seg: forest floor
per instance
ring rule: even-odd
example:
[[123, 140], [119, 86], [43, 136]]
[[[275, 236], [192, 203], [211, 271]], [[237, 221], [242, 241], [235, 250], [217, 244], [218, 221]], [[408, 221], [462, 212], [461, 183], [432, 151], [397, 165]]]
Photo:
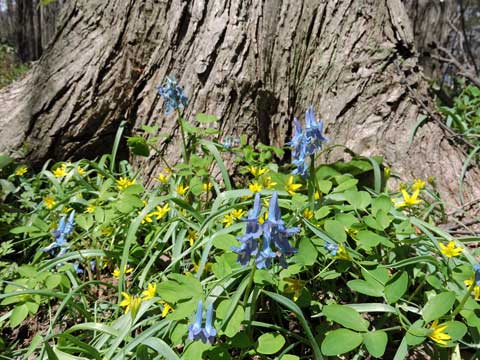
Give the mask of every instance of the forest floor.
[[16, 55], [14, 49], [8, 45], [0, 42], [0, 88], [2, 88], [10, 84], [10, 83], [24, 75], [30, 68], [27, 64], [21, 62]]

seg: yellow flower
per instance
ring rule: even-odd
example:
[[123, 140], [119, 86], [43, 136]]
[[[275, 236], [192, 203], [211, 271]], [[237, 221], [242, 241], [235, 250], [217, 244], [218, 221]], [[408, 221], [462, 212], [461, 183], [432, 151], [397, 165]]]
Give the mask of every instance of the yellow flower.
[[401, 192], [403, 196], [403, 202], [395, 202], [395, 207], [399, 208], [406, 207], [410, 207], [419, 204], [424, 201], [417, 199], [420, 191], [419, 189], [415, 190], [411, 196], [408, 193], [405, 189], [402, 189]]
[[[473, 289], [474, 299], [478, 301], [479, 299], [480, 301], [480, 286], [476, 285], [475, 285]], [[473, 279], [465, 280], [464, 283], [467, 287], [468, 289], [474, 283], [474, 279], [472, 278]]]
[[231, 213], [232, 217], [236, 219], [240, 219], [247, 213], [244, 210], [240, 209], [234, 209]]
[[384, 175], [387, 180], [390, 177], [391, 173], [391, 168], [387, 166], [387, 167], [384, 168]]
[[307, 209], [304, 210], [303, 215], [305, 218], [309, 220], [313, 218], [314, 214], [315, 213], [311, 210], [307, 208]]
[[416, 189], [421, 190], [425, 187], [426, 183], [426, 182], [420, 179], [416, 179], [413, 184], [411, 188], [415, 191]]
[[194, 243], [197, 238], [197, 232], [194, 230], [189, 228], [187, 238], [189, 241], [190, 247], [192, 247]]
[[52, 209], [56, 203], [55, 199], [54, 198], [50, 196], [47, 196], [43, 198], [43, 200], [44, 204], [47, 209]]
[[320, 193], [317, 191], [314, 193], [314, 200], [319, 200], [321, 197]]
[[446, 345], [451, 338], [452, 337], [447, 334], [445, 334], [445, 330], [447, 329], [447, 325], [443, 324], [438, 325], [438, 320], [435, 320], [432, 324], [430, 328], [433, 331], [427, 336], [435, 342], [441, 345]]
[[302, 187], [302, 185], [300, 184], [296, 184], [294, 183], [294, 179], [292, 175], [290, 175], [287, 181], [285, 188], [288, 193], [293, 196], [296, 192], [296, 191]]
[[284, 281], [286, 281], [288, 284], [285, 289], [285, 293], [293, 293], [293, 301], [297, 301], [301, 294], [303, 288], [305, 284], [303, 281], [297, 279], [289, 278], [285, 278]]
[[183, 184], [179, 184], [176, 188], [176, 192], [181, 196], [185, 195], [188, 191], [189, 190], [189, 186], [185, 186], [184, 188]]
[[268, 210], [267, 212], [266, 210], [264, 214], [259, 216], [258, 220], [259, 224], [262, 224], [267, 220], [268, 216]]
[[70, 214], [68, 213], [74, 209], [72, 208], [67, 206], [63, 208], [62, 211], [64, 214]]
[[209, 192], [212, 188], [213, 186], [211, 182], [206, 182], [208, 183], [203, 183], [202, 187], [202, 191], [205, 192]]
[[233, 215], [230, 213], [224, 215], [224, 219], [222, 221], [225, 225], [225, 227], [229, 227], [229, 226], [233, 225], [234, 219]]
[[142, 299], [138, 297], [133, 295], [129, 295], [128, 293], [122, 292], [121, 294], [125, 299], [121, 301], [119, 305], [122, 307], [125, 307], [125, 313], [129, 313], [130, 312], [134, 315], [135, 315], [139, 308], [142, 301]]
[[166, 184], [167, 183], [169, 179], [169, 175], [165, 175], [162, 173], [161, 173], [154, 179], [164, 184]]
[[[116, 268], [112, 274], [115, 278], [119, 278], [120, 276], [120, 272], [119, 268]], [[134, 269], [125, 267], [124, 272], [125, 275], [129, 274], [133, 272], [133, 270]]]
[[457, 247], [456, 248], [455, 243], [453, 240], [449, 242], [447, 246], [446, 247], [443, 243], [439, 243], [440, 249], [441, 249], [441, 253], [445, 255], [445, 256], [449, 258], [459, 256], [462, 252], [463, 249], [461, 247]]
[[264, 174], [268, 171], [268, 169], [251, 166], [249, 168], [248, 166], [248, 171], [256, 178]]
[[264, 188], [269, 189], [273, 189], [273, 187], [277, 185], [277, 183], [272, 181], [271, 177], [270, 176], [263, 178], [263, 184]]
[[17, 168], [14, 174], [17, 176], [21, 176], [25, 174], [25, 173], [29, 171], [28, 170], [27, 166], [21, 166]]
[[95, 204], [91, 204], [85, 209], [84, 213], [93, 213], [95, 211], [96, 207], [96, 205]]
[[120, 179], [116, 181], [117, 183], [117, 189], [121, 191], [122, 191], [135, 184], [137, 180], [133, 179], [132, 180], [126, 177], [120, 177]]
[[173, 309], [169, 304], [164, 301], [160, 301], [160, 302], [163, 306], [163, 308], [161, 316], [163, 318], [167, 316], [169, 312], [172, 312], [173, 310]]
[[248, 185], [250, 191], [254, 193], [259, 192], [262, 190], [262, 186], [257, 182], [253, 182]]
[[155, 283], [150, 283], [149, 285], [148, 283], [147, 289], [142, 292], [143, 298], [141, 299], [145, 300], [148, 300], [153, 298], [156, 294], [157, 284]]
[[351, 258], [344, 246], [340, 245], [338, 246], [337, 255], [337, 259], [349, 261], [351, 260]]
[[169, 204], [166, 204], [162, 207], [160, 206], [156, 206], [156, 211], [151, 212], [149, 215], [154, 216], [156, 216], [156, 219], [159, 220], [163, 218], [170, 210]]
[[[209, 272], [211, 269], [212, 264], [209, 262], [207, 262], [204, 267], [205, 272]], [[200, 262], [198, 263], [193, 263], [194, 271], [198, 273]]]
[[81, 175], [82, 175], [86, 174], [86, 170], [84, 169], [80, 166], [78, 166], [77, 169], [78, 174]]
[[62, 164], [62, 165], [58, 167], [54, 170], [52, 172], [55, 177], [59, 178], [63, 177], [67, 175], [67, 171], [66, 164]]
[[114, 228], [106, 226], [108, 227], [102, 227], [101, 230], [101, 235], [106, 236], [111, 236], [113, 233], [113, 229]]

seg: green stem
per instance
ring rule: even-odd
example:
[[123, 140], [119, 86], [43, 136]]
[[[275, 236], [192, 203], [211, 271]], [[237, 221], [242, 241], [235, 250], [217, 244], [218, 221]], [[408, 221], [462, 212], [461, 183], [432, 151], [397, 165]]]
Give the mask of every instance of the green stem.
[[252, 271], [250, 272], [249, 281], [246, 289], [244, 295], [243, 304], [245, 308], [247, 305], [248, 299], [253, 285], [255, 270], [256, 272], [256, 266], [254, 262], [252, 266]]
[[182, 115], [179, 109], [177, 109], [177, 120], [179, 124], [182, 141], [182, 153], [184, 160], [184, 162], [188, 164], [189, 162], [189, 154], [187, 150], [187, 146], [185, 134], [182, 119], [183, 121]]
[[466, 294], [465, 295], [462, 300], [457, 306], [451, 316], [452, 320], [454, 320], [456, 316], [462, 309], [466, 302], [470, 297], [473, 290], [476, 284], [475, 281], [472, 281], [472, 283], [469, 287]]

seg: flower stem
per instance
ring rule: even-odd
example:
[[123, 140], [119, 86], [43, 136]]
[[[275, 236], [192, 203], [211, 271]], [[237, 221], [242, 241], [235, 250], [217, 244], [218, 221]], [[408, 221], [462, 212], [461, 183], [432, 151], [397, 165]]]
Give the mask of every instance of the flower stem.
[[183, 121], [182, 114], [179, 109], [176, 110], [177, 114], [177, 120], [179, 124], [182, 142], [182, 153], [184, 160], [184, 162], [188, 164], [189, 162], [189, 152], [188, 152], [186, 140], [185, 133], [183, 125]]
[[465, 295], [461, 301], [457, 306], [451, 316], [452, 320], [454, 320], [456, 316], [462, 309], [466, 302], [470, 297], [473, 290], [476, 284], [475, 281], [472, 281], [472, 283], [469, 287], [466, 294]]

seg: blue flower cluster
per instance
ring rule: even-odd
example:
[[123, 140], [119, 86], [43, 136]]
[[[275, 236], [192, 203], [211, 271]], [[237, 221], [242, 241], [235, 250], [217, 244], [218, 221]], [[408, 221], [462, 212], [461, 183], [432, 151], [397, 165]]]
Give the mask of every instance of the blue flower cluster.
[[338, 244], [334, 244], [327, 242], [324, 245], [325, 250], [327, 250], [332, 256], [336, 256], [339, 248]]
[[171, 114], [172, 111], [177, 110], [182, 110], [188, 106], [188, 100], [182, 88], [177, 85], [177, 80], [173, 77], [171, 78], [167, 77], [167, 84], [165, 87], [159, 86], [157, 88], [159, 95], [164, 98], [164, 108], [167, 116]]
[[[260, 224], [259, 217], [261, 209], [260, 202], [260, 194], [257, 192], [254, 202], [254, 207], [249, 213], [247, 219], [242, 220], [247, 223], [245, 235], [237, 238], [240, 242], [240, 247], [232, 247], [232, 249], [238, 256], [238, 263], [245, 266], [249, 263], [251, 258], [255, 256], [256, 265], [257, 269], [270, 268], [273, 259], [278, 258], [282, 267], [287, 267], [286, 260], [286, 256], [294, 254], [298, 251], [290, 245], [288, 238], [300, 230], [297, 228], [286, 228], [284, 222], [281, 217], [281, 212], [278, 203], [278, 193], [274, 192], [271, 199], [267, 219], [263, 224]], [[276, 251], [271, 250], [273, 244]], [[262, 240], [260, 250], [259, 240]]]
[[212, 326], [213, 316], [213, 303], [208, 306], [204, 328], [202, 328], [203, 308], [203, 304], [201, 300], [199, 300], [197, 308], [195, 322], [188, 325], [188, 338], [191, 340], [200, 340], [204, 343], [208, 343], [213, 344], [217, 333], [216, 329]]
[[306, 156], [313, 155], [322, 148], [322, 143], [328, 141], [328, 139], [322, 135], [323, 128], [323, 124], [322, 120], [316, 121], [313, 106], [311, 106], [306, 112], [306, 124], [305, 131], [303, 130], [301, 125], [297, 118], [294, 118], [294, 124], [295, 126], [293, 139], [287, 144], [292, 147], [292, 163], [297, 168], [291, 173], [295, 175], [300, 173], [304, 178], [307, 174], [308, 170], [306, 162]]
[[46, 247], [41, 250], [47, 252], [56, 257], [64, 255], [67, 251], [69, 247], [67, 240], [68, 236], [70, 236], [73, 230], [74, 224], [74, 220], [75, 212], [76, 211], [72, 210], [67, 221], [64, 215], [60, 220], [57, 229], [52, 231], [55, 241]]

